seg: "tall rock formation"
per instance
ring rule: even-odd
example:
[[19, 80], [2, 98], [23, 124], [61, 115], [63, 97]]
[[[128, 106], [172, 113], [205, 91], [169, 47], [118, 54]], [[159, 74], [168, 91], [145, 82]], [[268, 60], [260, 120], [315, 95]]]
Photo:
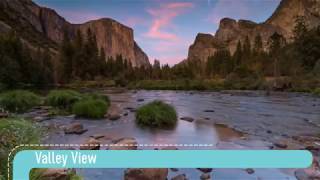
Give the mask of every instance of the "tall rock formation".
[[244, 42], [247, 35], [253, 45], [254, 38], [259, 34], [262, 38], [263, 45], [266, 50], [269, 37], [275, 32], [282, 34], [289, 42], [292, 37], [292, 30], [295, 24], [295, 20], [297, 16], [304, 16], [307, 24], [310, 28], [320, 25], [320, 0], [282, 0], [278, 7], [269, 19], [262, 23], [257, 23], [247, 20], [236, 20], [228, 18], [223, 18], [220, 22], [219, 28], [214, 35], [199, 33], [194, 42], [189, 48], [188, 56], [188, 60], [195, 60], [206, 61], [209, 56], [213, 55], [216, 50], [222, 47], [228, 47], [232, 54], [235, 51], [238, 41]]
[[55, 50], [57, 50], [59, 44], [63, 39], [64, 33], [68, 32], [70, 38], [74, 38], [76, 33], [79, 29], [85, 35], [88, 28], [95, 33], [97, 40], [97, 44], [99, 48], [103, 48], [107, 57], [121, 55], [132, 63], [133, 66], [146, 66], [150, 65], [147, 55], [143, 51], [134, 40], [133, 30], [130, 28], [114, 20], [107, 18], [89, 21], [83, 24], [71, 24], [53, 10], [45, 7], [41, 7], [37, 5], [30, 0], [0, 0], [0, 33], [9, 31], [10, 29], [14, 29], [23, 39], [25, 41], [36, 47], [39, 46], [43, 47], [46, 46]]

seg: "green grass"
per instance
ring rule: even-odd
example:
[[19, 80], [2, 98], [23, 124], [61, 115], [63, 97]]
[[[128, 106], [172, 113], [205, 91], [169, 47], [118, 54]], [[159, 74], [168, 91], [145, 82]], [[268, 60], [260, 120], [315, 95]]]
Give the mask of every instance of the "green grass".
[[46, 99], [46, 104], [52, 106], [56, 108], [67, 110], [70, 110], [73, 104], [77, 102], [83, 98], [83, 95], [78, 92], [71, 90], [54, 90], [50, 91]]
[[177, 115], [176, 111], [174, 107], [165, 103], [161, 101], [154, 101], [145, 105], [144, 105], [137, 110], [136, 115], [136, 121], [138, 125], [145, 126], [155, 128], [170, 128], [175, 126], [177, 121]]
[[86, 98], [84, 99], [79, 101], [74, 104], [72, 109], [74, 114], [79, 117], [89, 118], [96, 119], [103, 118], [106, 113], [109, 106], [109, 105], [105, 100], [101, 99]]
[[30, 122], [26, 120], [18, 118], [9, 118], [7, 119], [1, 119], [0, 122], [0, 176], [7, 177], [7, 160], [9, 152], [16, 146], [22, 144], [38, 144], [40, 141], [41, 132], [41, 128], [35, 126]]
[[36, 106], [40, 105], [41, 101], [41, 98], [37, 95], [29, 91], [21, 90], [13, 90], [15, 91], [10, 91], [0, 94], [0, 107], [4, 109], [5, 110], [12, 112], [21, 113], [29, 110], [35, 106]]

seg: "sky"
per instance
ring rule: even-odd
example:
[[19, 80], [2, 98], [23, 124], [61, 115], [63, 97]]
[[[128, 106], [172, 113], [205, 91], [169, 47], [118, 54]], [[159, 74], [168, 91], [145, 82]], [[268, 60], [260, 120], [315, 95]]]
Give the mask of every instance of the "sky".
[[111, 18], [134, 29], [135, 40], [148, 56], [151, 63], [156, 59], [160, 60], [161, 64], [168, 64], [173, 65], [181, 61], [187, 57], [189, 47], [193, 42], [198, 32], [214, 34], [218, 28], [220, 19], [227, 17], [235, 19], [246, 19], [258, 22], [263, 22], [272, 14], [280, 2], [280, 0], [183, 0], [94, 0], [34, 0], [37, 4], [51, 8], [55, 10], [68, 21], [72, 23], [83, 23], [87, 21], [107, 17]]

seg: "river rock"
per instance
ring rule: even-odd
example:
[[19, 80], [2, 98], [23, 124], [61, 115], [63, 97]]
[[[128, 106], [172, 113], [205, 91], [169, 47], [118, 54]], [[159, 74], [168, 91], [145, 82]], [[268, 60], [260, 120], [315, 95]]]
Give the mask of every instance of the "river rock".
[[80, 150], [99, 150], [100, 148], [100, 141], [97, 140], [93, 138], [91, 138], [84, 143], [86, 145], [84, 146], [80, 146]]
[[209, 110], [204, 110], [204, 112], [216, 112], [213, 110], [207, 109]]
[[135, 138], [122, 138], [117, 140], [108, 148], [111, 150], [137, 150], [138, 144]]
[[90, 137], [96, 139], [100, 139], [105, 137], [105, 135], [101, 134], [93, 134], [95, 135], [91, 135]]
[[71, 124], [65, 128], [64, 132], [66, 133], [64, 134], [82, 134], [86, 132], [87, 131], [89, 130], [85, 129], [84, 129], [83, 125], [80, 123], [73, 123]]
[[275, 146], [282, 149], [286, 149], [288, 146], [286, 143], [282, 142], [278, 142], [274, 143]]
[[6, 118], [10, 115], [9, 114], [4, 112], [0, 112], [0, 118]]
[[170, 169], [172, 172], [176, 172], [180, 170], [177, 168], [170, 168]]
[[137, 99], [138, 102], [143, 102], [145, 100], [142, 98]]
[[45, 169], [41, 174], [41, 180], [67, 180], [68, 178], [68, 169]]
[[144, 169], [137, 168], [133, 169], [128, 169], [125, 171], [124, 180], [166, 180], [168, 175], [168, 171], [167, 167], [166, 169], [155, 168], [151, 169]]
[[213, 169], [211, 168], [197, 168], [198, 170], [204, 173], [208, 173], [212, 172]]
[[180, 174], [176, 176], [172, 178], [170, 179], [172, 180], [187, 180], [187, 178], [185, 174]]
[[106, 117], [111, 120], [116, 120], [120, 119], [121, 115], [121, 110], [119, 106], [117, 105], [111, 105], [108, 110]]
[[179, 119], [189, 122], [193, 122], [195, 120], [191, 117], [182, 117]]
[[200, 177], [201, 180], [210, 180], [211, 178], [211, 177], [210, 173], [203, 173]]
[[247, 168], [245, 171], [249, 174], [253, 174], [255, 172], [254, 169], [250, 168]]

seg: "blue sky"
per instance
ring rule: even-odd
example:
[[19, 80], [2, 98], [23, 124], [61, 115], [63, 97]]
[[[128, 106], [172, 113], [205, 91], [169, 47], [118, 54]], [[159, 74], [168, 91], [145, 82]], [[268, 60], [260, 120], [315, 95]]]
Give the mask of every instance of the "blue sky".
[[188, 48], [193, 42], [198, 32], [214, 34], [218, 27], [220, 19], [224, 17], [228, 17], [236, 19], [246, 19], [261, 23], [269, 17], [279, 4], [280, 0], [187, 0], [183, 1], [165, 0], [35, 0], [39, 5], [48, 7], [54, 9], [71, 23], [82, 23], [87, 21], [104, 17], [109, 17], [133, 28], [134, 30], [135, 39], [140, 46], [147, 54], [152, 62], [155, 58], [160, 60], [162, 64], [167, 63], [171, 65], [176, 64], [187, 57]]

